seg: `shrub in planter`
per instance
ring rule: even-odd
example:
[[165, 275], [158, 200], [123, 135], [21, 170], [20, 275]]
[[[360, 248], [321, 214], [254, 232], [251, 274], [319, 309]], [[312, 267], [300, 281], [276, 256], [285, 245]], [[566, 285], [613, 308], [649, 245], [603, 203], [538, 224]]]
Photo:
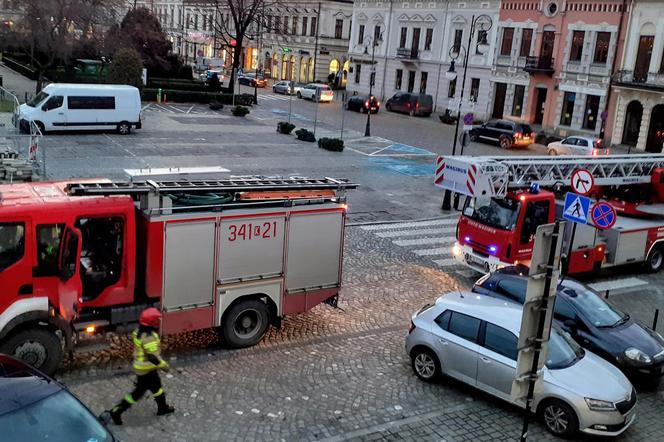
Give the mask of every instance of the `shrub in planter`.
[[284, 134], [289, 134], [292, 132], [296, 125], [286, 122], [281, 121], [283, 122], [278, 122], [277, 127], [277, 132]]
[[343, 151], [344, 147], [344, 140], [337, 138], [320, 138], [318, 141], [318, 145], [320, 149], [321, 148], [331, 151], [335, 151], [339, 152]]
[[306, 129], [302, 128], [301, 128], [294, 132], [295, 133], [298, 139], [304, 141], [312, 142], [316, 141], [314, 134], [310, 131]]
[[221, 102], [217, 101], [216, 101], [209, 104], [209, 108], [212, 110], [216, 110], [215, 111], [223, 109], [223, 105], [224, 106]]
[[440, 121], [445, 124], [454, 124], [457, 120], [456, 116], [451, 115], [450, 111], [448, 108], [445, 113], [439, 116]]
[[238, 106], [233, 107], [231, 111], [234, 116], [244, 117], [246, 115], [250, 113], [249, 109], [243, 106], [238, 105]]

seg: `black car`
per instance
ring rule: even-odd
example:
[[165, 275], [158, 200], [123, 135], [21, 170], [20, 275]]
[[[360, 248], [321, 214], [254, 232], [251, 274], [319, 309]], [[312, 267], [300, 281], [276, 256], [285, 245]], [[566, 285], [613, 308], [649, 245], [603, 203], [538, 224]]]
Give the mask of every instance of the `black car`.
[[[574, 280], [564, 278], [559, 284], [554, 309], [554, 319], [582, 346], [617, 366], [631, 381], [646, 380], [658, 382], [664, 373], [664, 338], [656, 332], [632, 319], [626, 314], [614, 308], [589, 288]], [[480, 278], [472, 289], [476, 293], [507, 299], [523, 305], [525, 299], [528, 269], [522, 266], [513, 266], [504, 268]]]
[[408, 113], [411, 116], [430, 116], [433, 111], [433, 100], [431, 95], [402, 92], [398, 92], [386, 101], [385, 107], [388, 111]]
[[373, 96], [358, 95], [352, 96], [348, 99], [346, 106], [347, 110], [353, 110], [358, 111], [362, 113], [369, 111], [374, 114], [378, 112], [380, 108], [380, 102]]
[[91, 412], [88, 408], [69, 392], [67, 388], [48, 376], [13, 358], [0, 354], [0, 441], [25, 441], [46, 440], [54, 442], [88, 441], [109, 442], [117, 440]]
[[529, 125], [506, 120], [492, 119], [480, 126], [476, 126], [468, 132], [472, 141], [489, 141], [499, 143], [500, 147], [504, 149], [508, 149], [512, 147], [526, 147], [535, 142], [535, 134]]

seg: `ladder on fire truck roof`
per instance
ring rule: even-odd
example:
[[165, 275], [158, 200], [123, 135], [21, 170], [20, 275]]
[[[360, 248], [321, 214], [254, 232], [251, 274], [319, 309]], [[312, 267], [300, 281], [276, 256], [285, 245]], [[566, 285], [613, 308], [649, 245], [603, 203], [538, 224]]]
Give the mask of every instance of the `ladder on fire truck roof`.
[[617, 186], [650, 182], [653, 170], [659, 168], [664, 168], [664, 154], [635, 154], [629, 155], [548, 157], [544, 156], [516, 156], [510, 157], [472, 156], [438, 157], [435, 183], [441, 187], [470, 196], [487, 196], [504, 197], [508, 189], [528, 187], [537, 182], [540, 186], [570, 185], [572, 173], [579, 169], [587, 169], [592, 175], [597, 186]]

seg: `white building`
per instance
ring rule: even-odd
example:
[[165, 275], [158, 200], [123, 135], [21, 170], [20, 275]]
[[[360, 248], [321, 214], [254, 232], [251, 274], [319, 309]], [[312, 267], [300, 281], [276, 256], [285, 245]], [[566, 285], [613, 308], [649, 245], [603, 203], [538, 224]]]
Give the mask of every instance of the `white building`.
[[661, 152], [664, 142], [664, 0], [634, 0], [626, 38], [626, 44], [620, 69], [613, 81], [613, 91], [616, 96], [616, 107], [612, 143], [633, 146], [639, 151]]
[[[469, 50], [468, 57], [468, 67], [462, 105], [462, 113], [471, 111], [479, 118], [484, 118], [488, 115], [490, 84], [499, 1], [495, 0], [470, 0], [463, 2], [452, 0], [440, 0], [436, 2], [403, 2], [372, 0], [355, 0], [353, 12], [353, 26], [349, 48], [350, 62], [348, 90], [369, 93], [372, 51], [375, 50], [375, 82], [373, 93], [383, 100], [400, 91], [433, 95], [435, 111], [442, 112], [449, 108], [455, 114], [458, 107], [463, 75], [463, 61], [465, 50]], [[445, 76], [455, 53], [451, 47], [460, 47], [455, 64], [457, 79], [451, 82]], [[487, 32], [486, 39], [490, 48], [483, 55], [478, 50], [477, 45], [482, 32]], [[472, 19], [481, 15], [489, 17], [478, 20], [474, 35], [470, 36]]]

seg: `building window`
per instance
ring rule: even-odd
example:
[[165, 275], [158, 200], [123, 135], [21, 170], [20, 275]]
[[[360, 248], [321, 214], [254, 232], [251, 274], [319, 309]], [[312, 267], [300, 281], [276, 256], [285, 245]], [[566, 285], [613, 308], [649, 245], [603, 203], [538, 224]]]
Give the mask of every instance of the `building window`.
[[295, 15], [292, 19], [291, 34], [293, 35], [297, 35], [298, 19], [297, 15], [296, 17]]
[[316, 17], [312, 17], [311, 19], [310, 36], [316, 36], [317, 34], [317, 19]]
[[428, 72], [421, 72], [420, 86], [420, 90], [418, 91], [422, 94], [425, 94], [426, 92], [428, 76]]
[[400, 31], [400, 35], [399, 48], [405, 48], [406, 43], [407, 39], [407, 29], [406, 27], [402, 27]]
[[457, 29], [456, 31], [455, 29], [453, 48], [453, 52], [459, 53], [461, 49], [462, 40], [463, 36], [463, 30], [461, 29]]
[[398, 69], [396, 70], [395, 83], [395, 89], [397, 90], [401, 90], [402, 85], [403, 71], [402, 69]]
[[354, 77], [354, 81], [357, 85], [358, 84], [360, 83], [361, 75], [361, 64], [356, 64], [355, 67]]
[[341, 19], [336, 19], [335, 24], [334, 38], [336, 39], [340, 39], [342, 38], [343, 24], [343, 20]]
[[358, 44], [363, 44], [364, 38], [365, 25], [359, 25], [358, 36]]
[[572, 38], [572, 43], [570, 51], [570, 61], [580, 61], [582, 57], [584, 40], [585, 35], [585, 31], [574, 31]]
[[416, 71], [409, 71], [408, 81], [408, 85], [407, 92], [411, 93], [414, 91], [415, 79]]
[[431, 50], [431, 46], [433, 38], [433, 28], [427, 28], [425, 36], [424, 50]]
[[274, 19], [274, 31], [275, 33], [279, 33], [281, 29], [281, 25], [280, 16], [275, 16]]
[[511, 115], [519, 117], [522, 115], [522, 109], [524, 98], [525, 90], [525, 86], [521, 85], [515, 85], [513, 101], [512, 106], [512, 111]]
[[571, 92], [565, 92], [563, 100], [561, 113], [560, 124], [564, 126], [569, 126], [571, 125], [574, 109], [576, 94]]
[[660, 67], [658, 73], [663, 74], [664, 74], [664, 52], [663, 50], [662, 59], [660, 63]]
[[202, 16], [202, 29], [205, 30], [207, 29], [207, 16], [208, 15], [204, 14]]
[[593, 63], [602, 64], [607, 63], [609, 46], [611, 35], [609, 32], [599, 32], [598, 31], [593, 60]]
[[270, 15], [268, 15], [266, 19], [266, 28], [268, 32], [271, 32], [272, 28], [272, 16]]
[[514, 28], [508, 27], [503, 29], [503, 33], [501, 45], [500, 55], [507, 56], [511, 55], [511, 51], [512, 47], [514, 32]]
[[289, 28], [289, 17], [285, 16], [287, 17], [283, 17], [283, 34], [286, 35], [288, 34]]
[[524, 57], [529, 56], [532, 42], [533, 30], [531, 29], [522, 29], [522, 37], [519, 56]]
[[448, 98], [455, 98], [457, 80], [456, 78], [453, 80], [449, 81], [448, 88]]
[[479, 96], [480, 84], [480, 79], [476, 78], [472, 78], [471, 81], [470, 100], [473, 102], [477, 102], [478, 96]]
[[306, 16], [302, 18], [302, 30], [301, 35], [306, 36], [307, 32], [308, 24], [308, 16], [307, 18]]
[[198, 14], [195, 14], [194, 17], [194, 30], [198, 30]]
[[186, 29], [189, 29], [191, 22], [191, 18], [190, 13], [187, 13], [186, 16], [186, 23], [185, 25]]
[[591, 130], [595, 130], [596, 126], [600, 97], [592, 95], [588, 95], [586, 99], [586, 105], [584, 114], [583, 127], [585, 129]]
[[479, 48], [479, 44], [480, 42], [486, 40], [488, 43], [488, 31], [484, 30], [479, 30], [477, 34], [477, 40], [475, 48], [475, 54], [480, 55], [485, 55], [480, 52]]

